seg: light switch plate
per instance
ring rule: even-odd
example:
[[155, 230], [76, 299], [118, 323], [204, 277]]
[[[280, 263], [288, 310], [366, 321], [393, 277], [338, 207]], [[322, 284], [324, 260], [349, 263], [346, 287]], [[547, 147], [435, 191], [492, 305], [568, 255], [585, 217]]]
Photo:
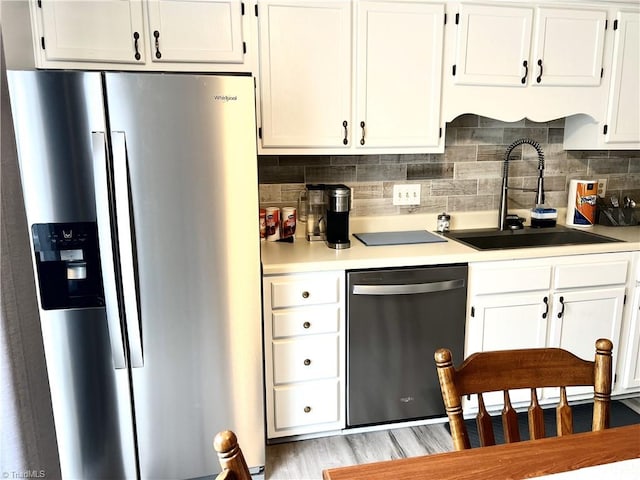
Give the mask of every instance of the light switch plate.
[[421, 184], [397, 184], [393, 186], [393, 205], [406, 206], [420, 205], [421, 188]]

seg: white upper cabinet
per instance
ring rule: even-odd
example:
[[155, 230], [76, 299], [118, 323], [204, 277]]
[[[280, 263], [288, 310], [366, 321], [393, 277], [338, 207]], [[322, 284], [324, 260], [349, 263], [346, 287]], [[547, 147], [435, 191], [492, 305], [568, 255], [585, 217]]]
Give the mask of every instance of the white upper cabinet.
[[612, 31], [613, 45], [608, 68], [610, 75], [605, 75], [607, 91], [604, 101], [606, 108], [606, 115], [598, 116], [576, 115], [567, 118], [565, 124], [564, 149], [604, 149], [629, 150], [640, 149], [640, 12], [636, 10], [620, 10], [615, 12]]
[[614, 24], [615, 36], [613, 67], [605, 136], [606, 144], [622, 143], [635, 144], [630, 148], [640, 148], [640, 15], [636, 12], [619, 12]]
[[444, 5], [424, 2], [369, 1], [287, 1], [267, 0], [259, 2], [260, 79], [261, 136], [258, 149], [262, 153], [348, 153], [352, 154], [442, 151], [444, 147], [440, 110], [443, 48]]
[[533, 17], [533, 8], [469, 4], [461, 4], [459, 13], [456, 19], [458, 24], [454, 72], [454, 82], [458, 84], [479, 85], [506, 85], [515, 86], [526, 85], [527, 81]]
[[41, 45], [44, 57], [48, 61], [89, 61], [131, 63], [145, 63], [142, 3], [138, 0], [83, 1], [73, 0], [43, 0], [41, 4], [42, 20], [42, 32]]
[[511, 86], [544, 85], [580, 86], [599, 85], [601, 78], [606, 16], [606, 10], [593, 10], [522, 7], [472, 4], [460, 4], [457, 39], [455, 83], [475, 85], [507, 85]]
[[148, 0], [149, 38], [152, 62], [196, 62], [241, 63], [243, 59], [242, 16], [242, 6], [239, 1], [229, 0]]
[[605, 115], [609, 68], [606, 55], [610, 50], [610, 28], [606, 18], [613, 10], [604, 3], [566, 3], [562, 5], [547, 6], [543, 3], [513, 2], [467, 3], [447, 3], [448, 15], [455, 18], [445, 33], [445, 60], [442, 107], [443, 119], [449, 122], [461, 114], [471, 113], [508, 122], [520, 121], [523, 117], [540, 123], [582, 113], [602, 120]]
[[261, 147], [347, 147], [344, 142], [352, 128], [351, 121], [351, 24], [350, 3], [346, 1], [321, 1], [311, 2], [289, 1], [265, 1], [259, 3], [260, 85], [261, 94], [262, 134]]
[[[252, 72], [255, 66], [257, 21], [254, 12], [255, 1], [227, 0], [23, 0], [8, 2], [7, 15], [4, 21], [13, 24], [7, 31], [7, 48], [12, 52], [10, 68], [81, 69], [104, 70], [146, 70], [181, 71]], [[31, 37], [32, 42], [27, 49], [24, 45], [24, 40]]]
[[588, 10], [553, 8], [537, 8], [535, 40], [530, 66], [530, 81], [531, 85], [550, 86], [598, 86], [601, 82], [606, 16], [606, 10]]
[[356, 66], [356, 104], [355, 133], [350, 140], [358, 148], [438, 146], [440, 139], [440, 105], [444, 18], [444, 4], [400, 4], [363, 1], [357, 4], [358, 8]]

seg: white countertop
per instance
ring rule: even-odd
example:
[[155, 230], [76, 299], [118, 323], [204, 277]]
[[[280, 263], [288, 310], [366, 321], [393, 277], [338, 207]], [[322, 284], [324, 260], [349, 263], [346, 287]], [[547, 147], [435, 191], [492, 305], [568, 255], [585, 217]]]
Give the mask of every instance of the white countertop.
[[[264, 275], [337, 270], [459, 263], [496, 260], [505, 260], [587, 254], [633, 251], [640, 251], [640, 226], [628, 227], [609, 227], [597, 225], [586, 229], [591, 232], [619, 239], [623, 242], [551, 247], [490, 250], [480, 251], [449, 239], [445, 242], [389, 246], [366, 246], [354, 237], [353, 233], [377, 231], [426, 230], [434, 232], [436, 224], [436, 215], [399, 215], [384, 217], [357, 217], [350, 220], [351, 247], [343, 250], [330, 249], [322, 242], [309, 242], [302, 236], [298, 236], [293, 243], [279, 242], [262, 242], [261, 253]], [[451, 229], [484, 228], [495, 226], [496, 212], [472, 212], [452, 215]], [[565, 214], [559, 211], [559, 221]], [[305, 229], [299, 227], [298, 234]]]

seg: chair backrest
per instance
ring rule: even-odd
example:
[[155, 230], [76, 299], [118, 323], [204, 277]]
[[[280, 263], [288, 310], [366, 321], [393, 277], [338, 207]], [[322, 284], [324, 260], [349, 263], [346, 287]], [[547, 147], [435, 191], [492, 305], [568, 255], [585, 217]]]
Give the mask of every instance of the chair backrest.
[[216, 480], [252, 480], [252, 478], [234, 432], [228, 430], [220, 432], [215, 436], [213, 444], [214, 448], [218, 455], [219, 462], [223, 470], [216, 478]]
[[437, 350], [434, 355], [443, 399], [449, 422], [455, 450], [470, 449], [469, 437], [464, 423], [461, 403], [462, 397], [474, 394], [478, 395], [478, 412], [476, 420], [481, 446], [494, 445], [495, 439], [491, 419], [485, 407], [482, 393], [500, 391], [504, 392], [504, 407], [502, 411], [502, 420], [505, 442], [518, 442], [520, 438], [516, 412], [511, 405], [509, 390], [527, 388], [531, 389], [531, 403], [528, 410], [529, 439], [536, 439], [545, 437], [543, 413], [538, 401], [536, 388], [560, 387], [560, 397], [556, 412], [557, 434], [562, 435], [573, 433], [572, 411], [567, 402], [566, 386], [594, 386], [594, 400], [592, 430], [602, 430], [609, 427], [609, 411], [612, 377], [612, 341], [600, 338], [596, 343], [595, 361], [585, 361], [565, 350], [557, 348], [542, 348], [483, 352], [472, 354], [457, 368], [453, 367], [451, 351], [444, 349]]

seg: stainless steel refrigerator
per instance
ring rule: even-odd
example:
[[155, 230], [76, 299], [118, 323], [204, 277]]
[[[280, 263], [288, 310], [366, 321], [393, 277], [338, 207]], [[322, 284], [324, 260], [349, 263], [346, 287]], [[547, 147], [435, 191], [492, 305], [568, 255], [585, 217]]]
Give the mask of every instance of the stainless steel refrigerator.
[[28, 224], [32, 243], [41, 323], [62, 474], [64, 479], [178, 479], [203, 477], [220, 471], [212, 443], [216, 431], [230, 428], [237, 433], [249, 467], [263, 467], [265, 444], [262, 369], [260, 276], [254, 86], [252, 77], [207, 75], [41, 71], [9, 71], [8, 78]]

